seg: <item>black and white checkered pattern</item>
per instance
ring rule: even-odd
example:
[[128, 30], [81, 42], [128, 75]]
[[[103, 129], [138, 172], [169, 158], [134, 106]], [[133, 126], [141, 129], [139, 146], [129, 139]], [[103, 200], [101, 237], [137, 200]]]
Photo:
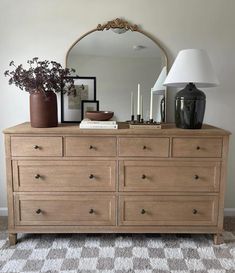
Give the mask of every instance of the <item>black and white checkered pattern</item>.
[[129, 273], [133, 272], [140, 273], [187, 273], [191, 272], [200, 273], [235, 273], [235, 236], [230, 232], [225, 232], [226, 243], [219, 246], [213, 245], [212, 236], [200, 235], [171, 235], [167, 234], [157, 235], [90, 235], [76, 234], [46, 235], [21, 235], [17, 245], [9, 247], [6, 232], [0, 233], [0, 272], [42, 273], [63, 273], [67, 272], [72, 273], [94, 273], [98, 272], [107, 273]]

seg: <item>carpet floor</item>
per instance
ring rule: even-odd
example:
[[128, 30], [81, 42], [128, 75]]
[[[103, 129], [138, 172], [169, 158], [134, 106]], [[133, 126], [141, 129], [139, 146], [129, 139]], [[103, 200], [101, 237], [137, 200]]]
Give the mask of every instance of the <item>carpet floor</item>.
[[7, 272], [34, 273], [38, 272], [49, 273], [78, 273], [94, 273], [98, 272], [107, 273], [129, 273], [133, 272], [140, 273], [226, 273], [235, 273], [235, 233], [228, 228], [224, 233], [225, 243], [218, 246], [213, 245], [212, 236], [208, 235], [172, 235], [168, 234], [146, 235], [136, 235], [92, 234], [88, 235], [80, 234], [34, 235], [28, 234], [19, 236], [19, 243], [15, 246], [9, 246], [7, 238], [7, 233], [4, 228], [0, 233], [0, 272], [4, 273]]

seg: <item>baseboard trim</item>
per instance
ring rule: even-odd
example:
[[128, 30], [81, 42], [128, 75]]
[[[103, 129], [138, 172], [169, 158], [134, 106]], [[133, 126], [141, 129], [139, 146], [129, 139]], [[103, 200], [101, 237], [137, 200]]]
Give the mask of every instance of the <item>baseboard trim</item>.
[[8, 209], [5, 207], [0, 207], [0, 216], [7, 216], [8, 214]]
[[224, 216], [235, 216], [235, 208], [225, 208], [224, 211]]
[[[231, 216], [235, 217], [235, 208], [225, 208], [224, 211], [224, 216]], [[6, 207], [0, 207], [0, 216], [6, 216], [8, 215], [8, 211]]]

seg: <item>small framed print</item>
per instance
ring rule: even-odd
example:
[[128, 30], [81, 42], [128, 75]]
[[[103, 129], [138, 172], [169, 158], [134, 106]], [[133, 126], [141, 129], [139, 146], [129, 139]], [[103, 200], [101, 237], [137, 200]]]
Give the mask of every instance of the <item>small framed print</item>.
[[87, 100], [83, 100], [82, 103], [82, 119], [83, 119], [87, 116], [84, 114], [88, 111], [99, 111], [99, 101], [93, 101]]
[[69, 94], [71, 95], [64, 94], [61, 91], [61, 122], [64, 123], [80, 123], [83, 118], [82, 115], [82, 101], [96, 101], [96, 77], [71, 77], [74, 79], [75, 89], [76, 89], [75, 93]]

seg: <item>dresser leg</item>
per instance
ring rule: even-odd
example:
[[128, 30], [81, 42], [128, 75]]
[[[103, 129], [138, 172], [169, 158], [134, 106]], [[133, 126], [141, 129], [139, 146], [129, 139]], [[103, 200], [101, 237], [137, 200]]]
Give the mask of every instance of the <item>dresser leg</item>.
[[12, 246], [16, 244], [17, 242], [17, 234], [15, 233], [9, 233], [8, 238], [9, 238], [9, 242], [10, 246]]
[[223, 235], [219, 233], [215, 234], [214, 235], [214, 244], [217, 245], [225, 243], [224, 242]]

